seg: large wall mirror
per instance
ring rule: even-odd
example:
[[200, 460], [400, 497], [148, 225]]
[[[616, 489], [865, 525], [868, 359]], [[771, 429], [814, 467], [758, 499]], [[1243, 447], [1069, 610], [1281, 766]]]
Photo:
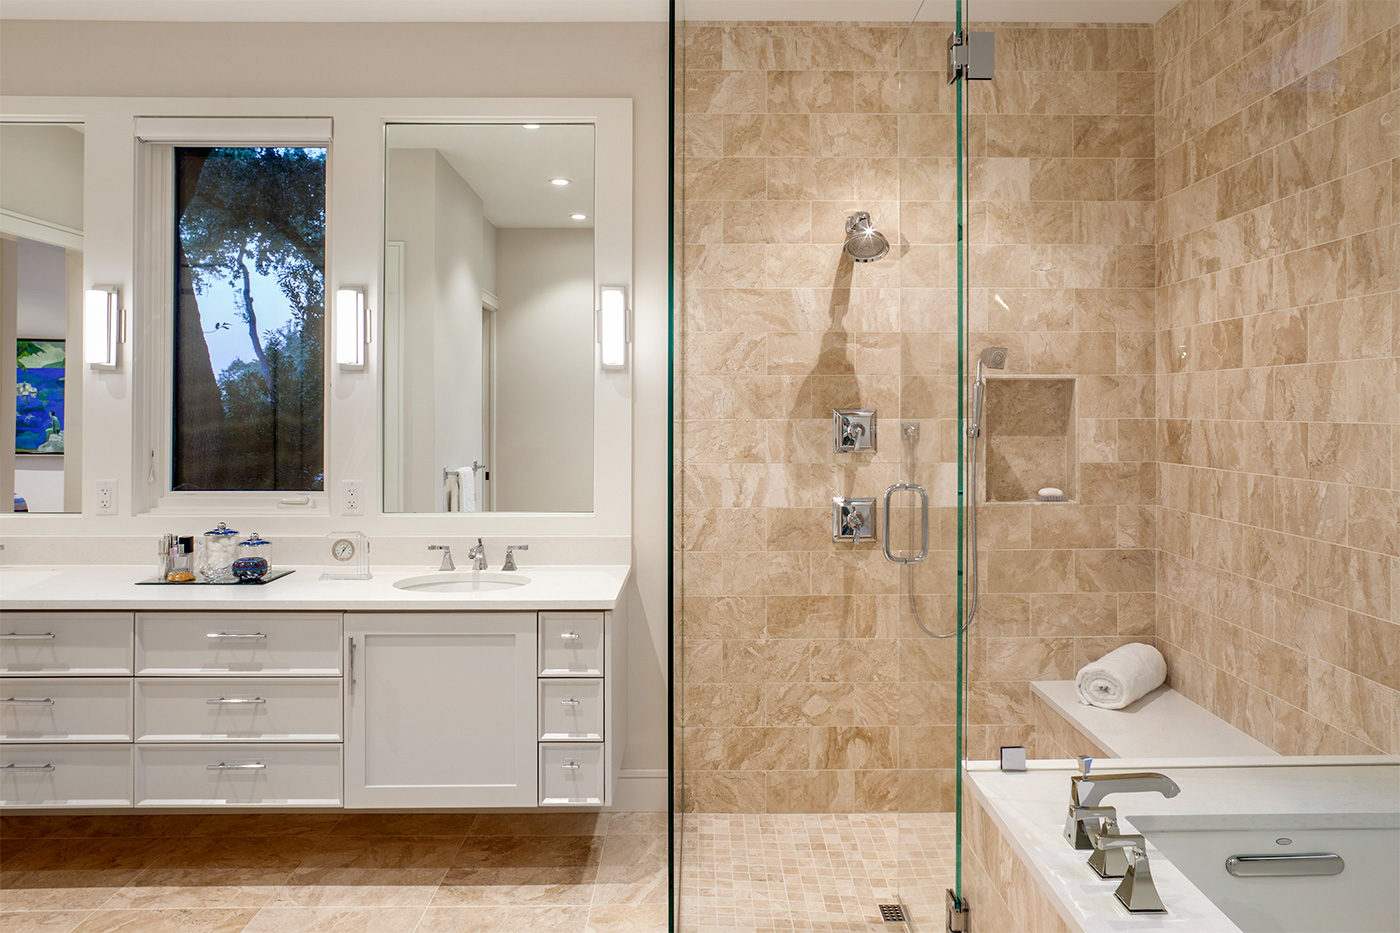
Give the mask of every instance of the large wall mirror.
[[384, 408], [384, 510], [388, 512], [589, 512], [594, 509], [595, 363], [595, 127], [592, 123], [502, 122], [458, 124], [393, 123], [386, 127], [385, 248], [382, 324]]
[[0, 366], [6, 374], [0, 385], [0, 420], [11, 440], [0, 459], [0, 513], [55, 513], [81, 511], [81, 406], [82, 369], [81, 320], [84, 134], [80, 124], [0, 122]]

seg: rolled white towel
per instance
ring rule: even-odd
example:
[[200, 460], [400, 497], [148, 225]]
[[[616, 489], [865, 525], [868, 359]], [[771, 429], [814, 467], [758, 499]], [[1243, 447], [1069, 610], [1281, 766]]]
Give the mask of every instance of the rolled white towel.
[[1080, 704], [1109, 709], [1121, 709], [1163, 684], [1166, 676], [1166, 665], [1162, 654], [1153, 646], [1131, 642], [1114, 650], [1082, 668], [1075, 677]]

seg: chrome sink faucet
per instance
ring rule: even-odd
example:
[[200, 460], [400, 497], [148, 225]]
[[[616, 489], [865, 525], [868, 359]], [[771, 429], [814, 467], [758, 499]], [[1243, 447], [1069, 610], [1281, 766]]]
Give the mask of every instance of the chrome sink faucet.
[[442, 571], [452, 571], [456, 569], [451, 553], [450, 545], [428, 545], [429, 551], [438, 550], [443, 551], [443, 558], [439, 570]]
[[485, 546], [481, 538], [478, 538], [477, 544], [470, 549], [468, 553], [469, 559], [475, 560], [475, 570], [486, 570], [488, 565]]

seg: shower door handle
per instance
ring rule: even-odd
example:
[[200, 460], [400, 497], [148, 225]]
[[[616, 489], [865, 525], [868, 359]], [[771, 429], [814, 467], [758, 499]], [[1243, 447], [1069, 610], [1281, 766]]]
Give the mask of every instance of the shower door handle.
[[[894, 563], [911, 564], [921, 562], [927, 557], [929, 546], [929, 520], [928, 493], [922, 485], [909, 483], [898, 483], [887, 488], [884, 499], [885, 520], [884, 553], [887, 560]], [[894, 493], [908, 491], [916, 493], [920, 499], [921, 525], [921, 547], [917, 556], [907, 557], [896, 557], [892, 550], [892, 536], [893, 514], [890, 506]]]

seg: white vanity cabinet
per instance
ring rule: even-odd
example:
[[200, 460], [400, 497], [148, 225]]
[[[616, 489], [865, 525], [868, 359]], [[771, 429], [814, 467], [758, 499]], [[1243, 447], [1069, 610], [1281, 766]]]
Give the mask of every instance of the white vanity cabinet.
[[350, 807], [528, 807], [536, 805], [535, 751], [537, 614], [532, 612], [444, 612], [436, 613], [349, 613], [346, 617], [346, 805]]
[[442, 809], [610, 806], [623, 750], [625, 629], [621, 611], [536, 609], [523, 608], [406, 611], [180, 610], [132, 612], [5, 610], [0, 618], [0, 808], [331, 808]]

